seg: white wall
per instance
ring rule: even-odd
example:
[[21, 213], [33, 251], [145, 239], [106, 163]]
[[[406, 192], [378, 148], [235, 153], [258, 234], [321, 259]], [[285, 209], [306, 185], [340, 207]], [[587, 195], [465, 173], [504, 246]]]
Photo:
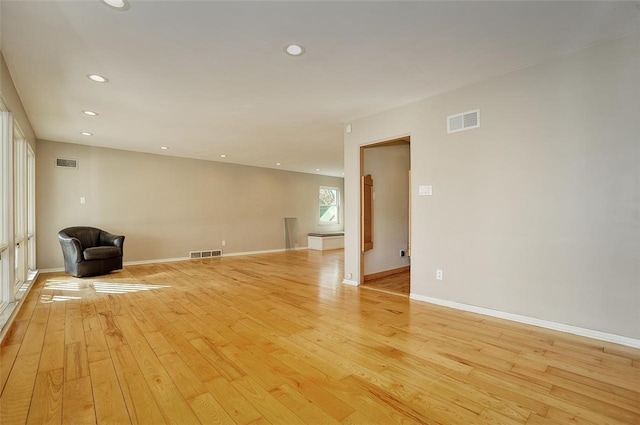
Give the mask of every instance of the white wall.
[[[343, 187], [343, 179], [339, 178], [214, 162], [39, 140], [38, 144], [37, 165], [37, 184], [38, 268], [45, 269], [63, 267], [62, 256], [56, 233], [67, 226], [91, 225], [125, 236], [124, 262], [188, 257], [189, 251], [223, 248], [225, 254], [231, 253], [285, 249], [284, 217], [298, 218], [298, 247], [306, 247], [308, 232], [342, 230], [342, 217], [338, 226], [319, 226], [319, 186]], [[56, 157], [79, 159], [79, 169], [55, 168]], [[81, 196], [87, 200], [85, 204], [80, 203]]]
[[[640, 110], [640, 33], [636, 33], [510, 74], [353, 122], [352, 133], [345, 136], [346, 199], [358, 199], [359, 146], [410, 134], [412, 174], [412, 294], [495, 310], [633, 338], [640, 338]], [[345, 272], [359, 277], [358, 228], [358, 205], [346, 204]], [[482, 128], [450, 135], [446, 134], [446, 116], [480, 107]], [[418, 197], [418, 185], [433, 184], [433, 197]], [[444, 269], [444, 281], [435, 280], [435, 269]]]
[[372, 203], [373, 215], [373, 233], [374, 245], [373, 249], [366, 252], [364, 261], [365, 275], [402, 268], [409, 265], [409, 257], [400, 257], [399, 250], [407, 250], [408, 244], [408, 214], [409, 192], [410, 146], [406, 145], [370, 147], [364, 150], [364, 174], [371, 174], [373, 179], [373, 186], [374, 198]]

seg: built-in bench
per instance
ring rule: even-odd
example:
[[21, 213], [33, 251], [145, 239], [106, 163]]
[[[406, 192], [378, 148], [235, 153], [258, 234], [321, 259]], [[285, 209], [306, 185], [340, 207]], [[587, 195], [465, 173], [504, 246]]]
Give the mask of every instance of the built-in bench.
[[344, 232], [330, 232], [326, 233], [308, 233], [308, 249], [317, 250], [326, 250], [339, 249], [344, 248]]

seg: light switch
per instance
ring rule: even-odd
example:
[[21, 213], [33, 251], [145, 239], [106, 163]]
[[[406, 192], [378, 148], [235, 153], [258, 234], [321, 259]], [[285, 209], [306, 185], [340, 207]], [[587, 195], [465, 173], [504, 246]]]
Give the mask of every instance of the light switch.
[[422, 196], [431, 196], [433, 192], [432, 191], [432, 185], [420, 185], [419, 188], [419, 195]]
[[80, 203], [82, 204], [86, 204], [86, 199], [85, 197], [81, 197], [80, 199]]

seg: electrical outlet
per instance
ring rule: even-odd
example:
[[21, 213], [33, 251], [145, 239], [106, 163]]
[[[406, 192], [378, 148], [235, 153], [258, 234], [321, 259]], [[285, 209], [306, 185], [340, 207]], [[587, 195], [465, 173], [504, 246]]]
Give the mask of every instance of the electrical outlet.
[[348, 273], [347, 275], [347, 279], [352, 279], [352, 273]]
[[400, 250], [400, 257], [405, 257], [406, 253], [405, 250]]
[[226, 241], [224, 240], [222, 240], [221, 244], [222, 246], [226, 246]]
[[436, 272], [436, 279], [439, 280], [443, 280], [443, 270], [441, 269], [437, 269]]

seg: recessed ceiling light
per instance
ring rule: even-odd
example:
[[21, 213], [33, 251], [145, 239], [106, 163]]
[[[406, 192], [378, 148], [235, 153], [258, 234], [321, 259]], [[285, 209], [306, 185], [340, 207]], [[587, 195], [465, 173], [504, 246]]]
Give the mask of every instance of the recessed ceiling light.
[[106, 77], [96, 74], [90, 74], [86, 76], [91, 80], [98, 83], [106, 83], [109, 81]]
[[320, 168], [316, 168], [315, 171], [321, 171], [321, 169]]
[[91, 116], [96, 116], [100, 115], [96, 112], [87, 110], [83, 110], [85, 111], [81, 111], [86, 115]]
[[165, 146], [161, 146], [160, 149], [163, 150], [168, 150], [169, 148]]
[[284, 52], [289, 55], [294, 56], [299, 56], [304, 54], [305, 50], [303, 46], [296, 44], [290, 44], [286, 46], [285, 45]]
[[102, 0], [103, 3], [109, 7], [115, 9], [115, 10], [124, 11], [129, 9], [130, 7], [128, 0]]
[[92, 136], [93, 134], [94, 133], [86, 132], [82, 132], [81, 134], [85, 136]]
[[221, 158], [225, 158], [228, 156], [224, 154], [221, 154], [220, 156]]
[[282, 164], [279, 162], [277, 162], [276, 165], [279, 166]]

